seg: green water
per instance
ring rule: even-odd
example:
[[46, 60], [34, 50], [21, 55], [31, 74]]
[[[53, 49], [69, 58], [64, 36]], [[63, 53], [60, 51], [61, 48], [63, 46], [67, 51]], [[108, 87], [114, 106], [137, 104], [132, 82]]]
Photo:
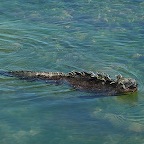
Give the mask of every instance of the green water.
[[113, 97], [101, 97], [97, 98], [92, 94], [84, 92], [75, 91], [66, 85], [58, 85], [41, 82], [32, 82], [4, 76], [0, 75], [0, 144], [45, 144], [43, 143], [53, 144], [140, 144], [144, 143], [144, 82], [143, 78], [144, 74], [144, 0], [138, 0], [52, 0], [17, 0], [9, 1], [1, 0], [0, 5], [0, 71], [17, 70], [54, 71], [68, 72], [72, 70], [83, 71], [101, 71], [110, 74], [112, 78], [119, 73], [125, 76], [134, 78], [138, 81], [139, 87], [138, 93], [133, 95]]

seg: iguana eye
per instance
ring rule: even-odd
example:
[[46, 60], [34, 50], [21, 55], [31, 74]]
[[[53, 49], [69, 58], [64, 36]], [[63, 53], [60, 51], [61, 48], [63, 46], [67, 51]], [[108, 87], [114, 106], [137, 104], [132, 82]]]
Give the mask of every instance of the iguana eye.
[[122, 89], [126, 89], [126, 86], [122, 83], [121, 82], [121, 87]]

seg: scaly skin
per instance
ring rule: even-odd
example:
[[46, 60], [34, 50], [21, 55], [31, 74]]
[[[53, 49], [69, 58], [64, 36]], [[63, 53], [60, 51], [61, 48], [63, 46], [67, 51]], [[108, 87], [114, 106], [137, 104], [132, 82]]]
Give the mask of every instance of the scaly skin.
[[90, 91], [90, 92], [103, 93], [106, 95], [117, 95], [124, 94], [137, 91], [137, 84], [135, 79], [129, 78], [125, 78], [120, 75], [117, 76], [116, 79], [111, 79], [108, 75], [101, 73], [83, 72], [79, 72], [73, 71], [69, 73], [55, 72], [42, 72], [24, 71], [11, 71], [7, 73], [11, 75], [22, 79], [33, 80], [46, 80], [44, 81], [50, 80], [54, 80], [55, 82], [60, 81], [67, 82], [71, 85], [76, 89]]

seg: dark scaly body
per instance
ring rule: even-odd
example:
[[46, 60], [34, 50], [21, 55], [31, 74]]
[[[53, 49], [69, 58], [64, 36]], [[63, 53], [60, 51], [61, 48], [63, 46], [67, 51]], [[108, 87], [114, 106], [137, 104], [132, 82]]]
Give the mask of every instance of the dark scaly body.
[[42, 72], [24, 71], [9, 71], [11, 72], [8, 72], [11, 76], [15, 76], [21, 78], [21, 79], [36, 80], [53, 80], [57, 82], [58, 81], [66, 81], [76, 89], [83, 90], [100, 93], [103, 93], [107, 95], [116, 95], [130, 92], [134, 92], [137, 91], [137, 84], [135, 80], [136, 79], [126, 78], [125, 78], [120, 75], [117, 76], [116, 79], [112, 79], [107, 75], [100, 73], [94, 73], [88, 72], [90, 73], [84, 72], [75, 72], [73, 71], [69, 73], [55, 72]]

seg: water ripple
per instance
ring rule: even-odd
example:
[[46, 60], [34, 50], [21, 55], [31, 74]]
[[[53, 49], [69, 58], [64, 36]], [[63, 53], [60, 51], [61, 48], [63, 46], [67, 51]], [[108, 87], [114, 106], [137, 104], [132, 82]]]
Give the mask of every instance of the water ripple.
[[34, 82], [22, 81], [16, 78], [11, 78], [4, 76], [0, 76], [0, 121], [1, 119], [0, 129], [1, 143], [34, 143], [43, 143], [43, 141], [49, 141], [49, 143], [113, 143], [143, 143], [144, 123], [144, 83], [143, 79], [144, 71], [144, 40], [144, 33], [143, 29], [144, 21], [144, 2], [141, 0], [124, 1], [114, 0], [101, 1], [87, 0], [76, 0], [70, 1], [65, 0], [47, 1], [45, 0], [28, 2], [28, 0], [22, 1], [15, 0], [11, 1], [6, 1], [2, 0], [0, 10], [0, 69], [4, 71], [9, 70], [23, 70], [46, 71], [57, 71], [68, 72], [72, 70], [87, 71], [99, 71], [107, 73], [113, 77], [120, 73], [125, 76], [134, 78], [138, 81], [139, 87], [139, 92], [135, 95], [130, 95], [118, 97], [103, 97], [91, 99], [81, 98], [83, 95], [90, 96], [85, 93], [74, 91], [67, 86], [61, 85], [62, 86], [40, 82]]

